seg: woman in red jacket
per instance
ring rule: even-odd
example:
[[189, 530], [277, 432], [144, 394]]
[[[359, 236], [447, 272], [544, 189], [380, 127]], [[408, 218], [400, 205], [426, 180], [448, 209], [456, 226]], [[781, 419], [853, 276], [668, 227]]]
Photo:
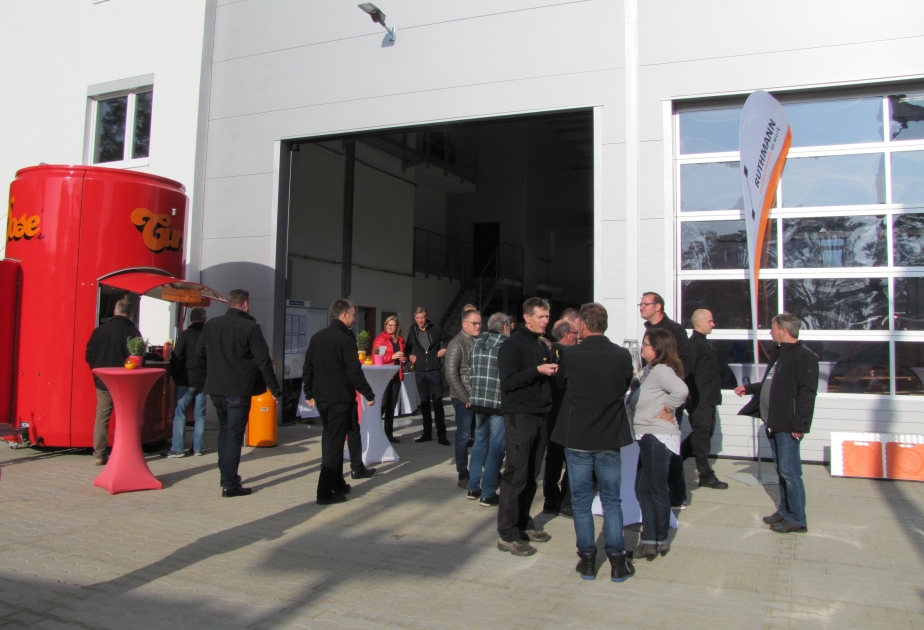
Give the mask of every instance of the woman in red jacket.
[[382, 408], [384, 413], [384, 428], [386, 435], [391, 443], [400, 443], [399, 439], [395, 438], [393, 434], [393, 422], [395, 407], [398, 401], [403, 371], [400, 367], [405, 361], [405, 342], [401, 335], [400, 322], [396, 316], [389, 316], [384, 323], [384, 330], [374, 340], [372, 345], [374, 353], [380, 347], [385, 347], [384, 360], [385, 365], [390, 363], [399, 366], [398, 372], [386, 388], [383, 398]]

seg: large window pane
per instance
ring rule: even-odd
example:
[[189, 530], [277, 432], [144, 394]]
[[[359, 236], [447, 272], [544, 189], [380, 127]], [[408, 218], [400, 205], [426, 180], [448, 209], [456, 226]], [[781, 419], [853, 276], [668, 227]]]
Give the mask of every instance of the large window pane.
[[[752, 382], [758, 377], [753, 367], [754, 361], [753, 341], [747, 339], [733, 340], [716, 340], [710, 339], [719, 367], [719, 374], [723, 389], [733, 389], [739, 385]], [[759, 342], [761, 353], [761, 366], [760, 375], [762, 376], [772, 355], [773, 343], [767, 339]]]
[[890, 96], [891, 136], [893, 140], [907, 140], [924, 138], [924, 93], [916, 93], [918, 94], [899, 95]]
[[837, 279], [785, 279], [784, 284], [784, 310], [800, 318], [804, 329], [827, 330], [888, 330], [888, 280], [880, 278], [841, 278]]
[[97, 115], [95, 140], [94, 163], [102, 163], [124, 160], [127, 95], [110, 99], [102, 100], [97, 103]]
[[[684, 322], [688, 322], [696, 309], [706, 309], [712, 312], [716, 327], [722, 329], [750, 329], [752, 325], [750, 302], [750, 279], [740, 280], [683, 280], [681, 286], [681, 317]], [[759, 328], [768, 328], [770, 319], [777, 313], [777, 280], [760, 281], [758, 308]]]
[[924, 214], [909, 214], [893, 216], [894, 266], [924, 266]]
[[680, 112], [679, 117], [680, 154], [734, 151], [738, 150], [740, 119], [742, 108], [735, 108], [690, 112]]
[[[729, 221], [689, 221], [681, 223], [681, 269], [688, 270], [745, 269], [749, 266], [746, 228], [744, 219]], [[776, 220], [771, 220], [763, 254], [761, 258], [761, 268], [776, 268]]]
[[883, 141], [882, 99], [877, 97], [802, 103], [794, 103], [783, 105], [792, 128], [792, 147], [847, 144]]
[[895, 342], [896, 383], [896, 394], [905, 395], [924, 395], [924, 343], [916, 342]]
[[911, 151], [907, 152], [891, 153], [892, 199], [893, 203], [911, 204], [924, 202], [924, 151]]
[[135, 106], [134, 129], [132, 158], [143, 158], [149, 156], [149, 151], [153, 92], [146, 92], [135, 95]]
[[681, 212], [695, 211], [743, 209], [743, 191], [739, 161], [698, 164], [684, 164], [680, 166]]
[[796, 268], [880, 266], [887, 265], [886, 225], [884, 216], [858, 216], [854, 217], [832, 217], [797, 219], [784, 219], [784, 268]]
[[808, 341], [804, 344], [819, 356], [819, 393], [886, 394], [890, 393], [889, 374], [889, 342]]
[[894, 278], [895, 302], [894, 307], [895, 321], [895, 330], [924, 330], [924, 278], [920, 277]]
[[782, 184], [783, 207], [789, 208], [798, 207], [873, 204], [885, 203], [884, 154], [861, 154], [851, 155], [793, 158], [788, 160], [784, 169]]

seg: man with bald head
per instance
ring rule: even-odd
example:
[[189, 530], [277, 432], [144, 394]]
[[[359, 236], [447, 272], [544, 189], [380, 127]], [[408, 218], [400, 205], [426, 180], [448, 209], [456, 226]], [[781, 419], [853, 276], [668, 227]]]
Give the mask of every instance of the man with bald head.
[[726, 489], [728, 484], [717, 479], [708, 459], [711, 449], [711, 440], [714, 433], [716, 421], [716, 406], [721, 404], [721, 381], [718, 363], [712, 347], [707, 337], [715, 327], [712, 313], [705, 309], [695, 310], [691, 317], [694, 329], [690, 339], [695, 361], [693, 371], [686, 379], [690, 394], [686, 409], [689, 415], [692, 432], [681, 444], [681, 454], [684, 460], [693, 454], [699, 475], [699, 486], [715, 489]]

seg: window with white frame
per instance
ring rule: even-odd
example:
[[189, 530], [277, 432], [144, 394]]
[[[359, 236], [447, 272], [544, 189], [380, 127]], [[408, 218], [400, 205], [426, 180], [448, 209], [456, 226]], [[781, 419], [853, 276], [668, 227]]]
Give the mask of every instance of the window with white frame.
[[151, 126], [153, 99], [153, 87], [149, 86], [138, 89], [92, 97], [90, 163], [111, 166], [141, 166], [147, 164], [150, 152]]
[[[924, 395], [924, 86], [913, 90], [849, 96], [781, 98], [792, 127], [792, 145], [771, 213], [768, 241], [762, 257], [758, 298], [758, 326], [766, 330], [773, 315], [785, 311], [801, 318], [801, 339], [821, 358], [820, 392], [891, 395]], [[747, 245], [738, 150], [741, 104], [709, 107], [679, 103], [674, 117], [677, 289], [684, 321], [699, 307], [711, 310], [717, 327], [711, 338], [725, 375], [725, 387], [734, 387], [750, 370], [735, 368], [754, 361], [752, 343], [748, 341], [751, 319]]]

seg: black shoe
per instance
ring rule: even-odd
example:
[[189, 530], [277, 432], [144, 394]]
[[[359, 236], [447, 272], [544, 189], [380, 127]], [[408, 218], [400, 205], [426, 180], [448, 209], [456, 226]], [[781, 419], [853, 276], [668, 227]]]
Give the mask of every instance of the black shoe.
[[571, 506], [562, 506], [559, 510], [559, 515], [569, 518], [573, 518], [573, 510]]
[[318, 498], [316, 502], [319, 505], [330, 505], [335, 504], [342, 503], [347, 501], [347, 497], [343, 494], [334, 493], [329, 496], [325, 498]]
[[726, 489], [729, 487], [728, 483], [718, 480], [716, 476], [713, 474], [707, 477], [701, 477], [699, 481], [699, 486], [714, 489]]
[[351, 486], [348, 484], [343, 484], [345, 485], [341, 488], [333, 491], [334, 494], [338, 494], [343, 495], [349, 494], [351, 490]]
[[395, 444], [400, 443], [400, 440], [397, 438], [393, 436], [387, 436], [389, 442]]
[[785, 520], [770, 525], [771, 530], [778, 533], [805, 533], [808, 531], [806, 526], [800, 525], [796, 523]]
[[763, 522], [769, 525], [779, 522], [785, 521], [785, 517], [778, 512], [774, 512], [772, 515], [766, 516], [762, 518]]
[[240, 486], [233, 488], [226, 488], [222, 489], [222, 497], [227, 498], [250, 495], [252, 493], [252, 489]]
[[622, 582], [635, 574], [635, 570], [626, 553], [620, 554], [607, 554], [609, 560], [611, 564], [611, 581], [616, 582]]
[[417, 443], [427, 442], [432, 441], [432, 437], [429, 435], [421, 435], [421, 436], [415, 439], [414, 442]]
[[471, 438], [467, 441], [466, 448], [468, 449], [472, 448], [474, 445], [474, 440], [475, 439]]
[[446, 446], [450, 446], [451, 442], [444, 436], [438, 438], [438, 443], [441, 445]]
[[459, 479], [457, 482], [457, 487], [467, 490], [469, 485], [469, 479], [465, 478], [467, 479]]
[[499, 495], [495, 494], [489, 497], [481, 497], [479, 501], [479, 505], [483, 507], [497, 507], [499, 504]]
[[481, 494], [481, 489], [473, 491], [468, 491], [467, 496], [468, 500], [475, 500], [480, 498]]
[[542, 512], [549, 514], [555, 514], [555, 515], [559, 514], [559, 507], [557, 504], [546, 501], [544, 503]]
[[576, 552], [580, 559], [576, 566], [576, 570], [584, 580], [594, 580], [596, 576], [596, 566], [595, 564], [596, 550], [588, 553]]
[[351, 478], [355, 480], [356, 479], [360, 479], [372, 477], [377, 470], [374, 468], [363, 468], [359, 470], [351, 472]]

